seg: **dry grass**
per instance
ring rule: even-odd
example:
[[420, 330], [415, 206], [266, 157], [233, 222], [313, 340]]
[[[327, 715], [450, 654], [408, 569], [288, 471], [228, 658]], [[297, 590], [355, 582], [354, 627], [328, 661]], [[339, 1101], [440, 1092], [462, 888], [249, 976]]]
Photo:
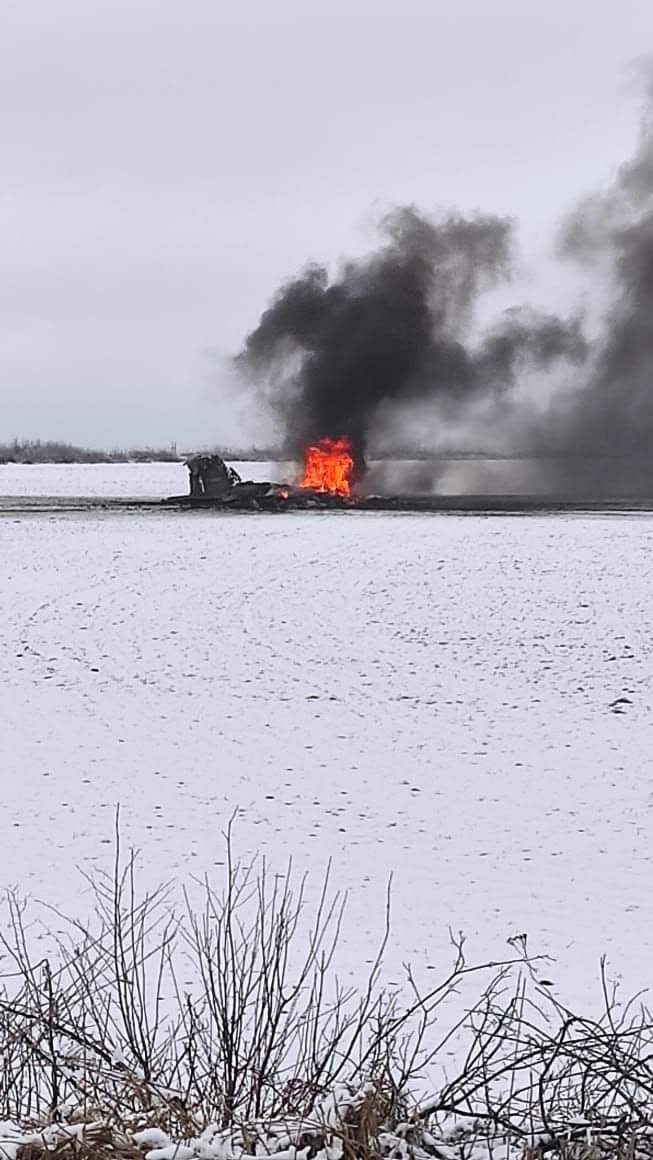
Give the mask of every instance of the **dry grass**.
[[44, 1135], [27, 1143], [20, 1144], [16, 1153], [16, 1160], [97, 1160], [142, 1160], [143, 1152], [133, 1141], [129, 1133], [104, 1123], [89, 1123], [77, 1131], [71, 1128], [70, 1132], [61, 1131], [54, 1139], [49, 1139]]

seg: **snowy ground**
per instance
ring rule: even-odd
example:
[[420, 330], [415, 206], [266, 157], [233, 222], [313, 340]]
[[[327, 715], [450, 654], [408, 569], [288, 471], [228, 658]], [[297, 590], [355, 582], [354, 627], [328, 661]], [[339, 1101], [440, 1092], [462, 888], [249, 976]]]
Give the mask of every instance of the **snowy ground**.
[[[7, 496], [31, 497], [38, 496], [93, 497], [159, 499], [169, 495], [182, 494], [188, 492], [188, 471], [182, 463], [155, 463], [93, 464], [84, 465], [72, 464], [34, 464], [30, 465], [0, 464], [0, 497]], [[275, 463], [233, 463], [244, 479], [276, 479], [283, 466]]]
[[581, 1002], [603, 950], [631, 988], [645, 983], [653, 952], [651, 913], [653, 782], [651, 578], [653, 523], [650, 517], [499, 518], [326, 513], [265, 517], [247, 513], [101, 513], [9, 516], [0, 519], [0, 765], [5, 793], [0, 823], [1, 880], [77, 912], [85, 905], [75, 866], [108, 865], [115, 802], [123, 803], [123, 841], [142, 847], [148, 880], [220, 871], [222, 830], [238, 807], [237, 844], [243, 855], [260, 849], [280, 870], [291, 853], [299, 869], [321, 867], [333, 855], [337, 882], [351, 887], [349, 971], [359, 973], [381, 930], [385, 881], [394, 872], [393, 964], [410, 958], [424, 971], [445, 965], [448, 925], [467, 931], [471, 953], [502, 955], [507, 937], [527, 930], [532, 949], [551, 951], [560, 962], [546, 974]]

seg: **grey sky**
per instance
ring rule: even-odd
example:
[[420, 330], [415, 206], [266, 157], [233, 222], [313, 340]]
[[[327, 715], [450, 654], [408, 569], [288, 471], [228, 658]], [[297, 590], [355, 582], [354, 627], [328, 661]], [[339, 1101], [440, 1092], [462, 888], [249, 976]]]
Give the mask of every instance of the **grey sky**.
[[219, 357], [235, 350], [280, 281], [311, 259], [330, 260], [372, 247], [374, 218], [391, 203], [413, 202], [425, 210], [478, 208], [519, 217], [524, 281], [531, 300], [566, 309], [572, 287], [547, 258], [556, 221], [577, 197], [608, 181], [636, 143], [639, 104], [632, 63], [653, 46], [652, 0], [120, 0], [0, 0], [0, 398], [0, 440], [17, 435], [65, 438], [97, 445], [222, 441], [257, 433], [252, 415], [241, 414], [225, 384]]

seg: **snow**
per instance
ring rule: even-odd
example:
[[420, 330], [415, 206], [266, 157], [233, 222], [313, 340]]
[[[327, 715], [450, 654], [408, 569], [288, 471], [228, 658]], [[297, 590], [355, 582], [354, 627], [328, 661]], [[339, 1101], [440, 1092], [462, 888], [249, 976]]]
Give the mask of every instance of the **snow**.
[[177, 1143], [173, 1143], [164, 1147], [151, 1149], [146, 1154], [146, 1160], [191, 1160], [196, 1154], [195, 1148]]
[[0, 825], [1, 881], [77, 914], [88, 902], [77, 870], [110, 865], [114, 806], [121, 802], [123, 843], [141, 848], [145, 882], [219, 874], [225, 855], [221, 836], [236, 808], [235, 843], [243, 857], [260, 851], [282, 872], [291, 854], [298, 872], [311, 868], [316, 882], [331, 856], [335, 884], [351, 889], [342, 974], [358, 979], [373, 956], [382, 930], [385, 884], [393, 872], [393, 935], [388, 961], [391, 980], [399, 980], [402, 960], [411, 960], [427, 983], [443, 974], [449, 962], [448, 927], [466, 932], [470, 957], [504, 956], [507, 937], [528, 931], [530, 949], [557, 957], [545, 974], [573, 1002], [585, 1003], [603, 951], [629, 991], [646, 983], [653, 947], [650, 913], [652, 790], [651, 680], [653, 672], [650, 595], [653, 524], [649, 516], [504, 518], [306, 512], [282, 516], [134, 511], [11, 515], [0, 518], [0, 764], [5, 792]]
[[166, 1147], [169, 1143], [169, 1137], [159, 1128], [147, 1128], [133, 1134], [133, 1141], [140, 1147], [147, 1145], [154, 1147]]
[[29, 464], [0, 464], [0, 496], [34, 496], [140, 498], [162, 498], [167, 495], [185, 493], [188, 489], [188, 472], [182, 463], [157, 463], [147, 464], [126, 463], [122, 464]]
[[[143, 464], [133, 463], [105, 464], [0, 464], [0, 497], [56, 496], [61, 497], [92, 497], [158, 499], [171, 495], [185, 494], [188, 490], [188, 470], [181, 462], [156, 462]], [[232, 465], [244, 479], [267, 480], [287, 477], [290, 465], [272, 463], [234, 462]]]

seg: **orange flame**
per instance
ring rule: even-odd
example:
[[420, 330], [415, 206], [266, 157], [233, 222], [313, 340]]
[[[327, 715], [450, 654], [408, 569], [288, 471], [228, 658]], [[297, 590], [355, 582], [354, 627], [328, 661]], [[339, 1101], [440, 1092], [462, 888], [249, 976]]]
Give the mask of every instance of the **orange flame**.
[[347, 437], [335, 438], [323, 437], [316, 444], [306, 447], [304, 455], [304, 470], [300, 485], [302, 487], [347, 497], [351, 489], [351, 476], [354, 464], [351, 452], [351, 445]]

